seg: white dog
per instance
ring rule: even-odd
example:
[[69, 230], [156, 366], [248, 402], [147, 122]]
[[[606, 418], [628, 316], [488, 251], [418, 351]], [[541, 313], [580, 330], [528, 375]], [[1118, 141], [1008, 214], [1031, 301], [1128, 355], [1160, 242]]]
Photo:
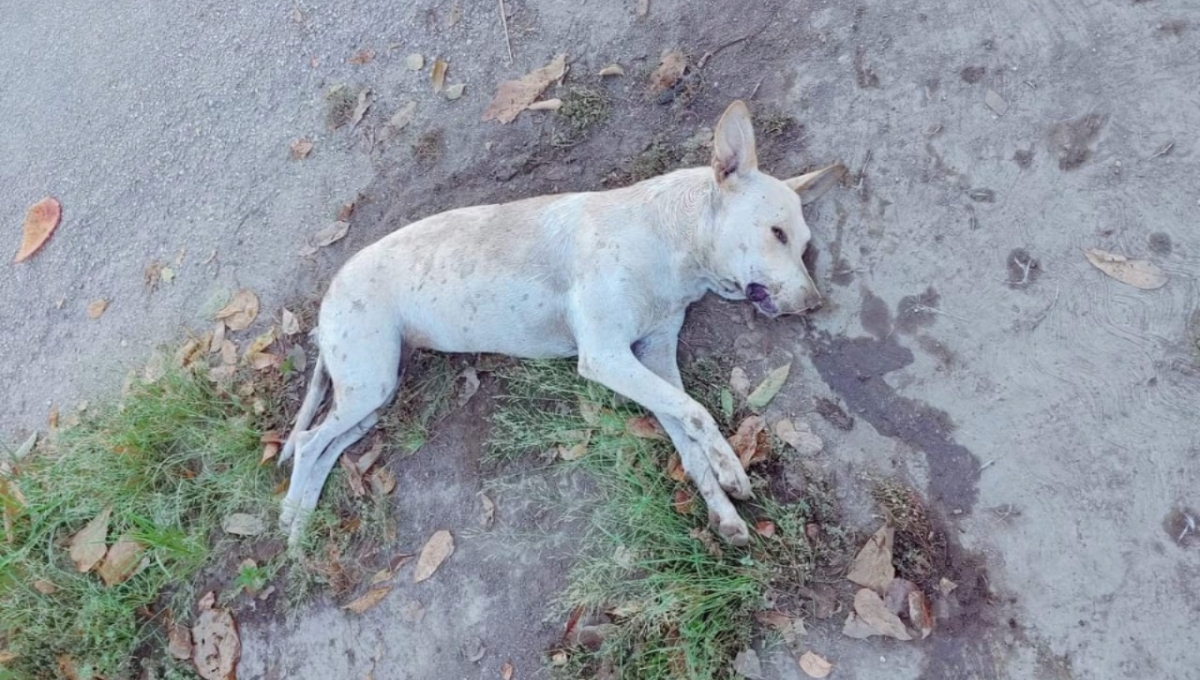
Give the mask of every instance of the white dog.
[[[838, 164], [783, 182], [759, 171], [749, 111], [737, 100], [726, 109], [715, 131], [711, 167], [680, 170], [616, 190], [543, 196], [510, 203], [453, 210], [428, 217], [396, 231], [353, 256], [333, 278], [321, 307], [315, 336], [319, 349], [313, 377], [280, 461], [296, 456], [280, 519], [294, 546], [339, 455], [371, 428], [396, 391], [402, 358], [413, 347], [460, 353], [499, 353], [526, 358], [578, 357], [578, 372], [653, 411], [680, 454], [684, 469], [697, 486], [720, 533], [732, 544], [747, 544], [750, 532], [725, 493], [742, 500], [751, 496], [751, 484], [712, 416], [683, 390], [676, 359], [678, 335], [688, 306], [710, 291], [730, 300], [748, 299], [768, 317], [814, 309], [821, 297], [802, 260], [811, 236], [800, 207], [834, 185], [845, 169]], [[333, 405], [321, 425], [308, 429], [332, 381]]]

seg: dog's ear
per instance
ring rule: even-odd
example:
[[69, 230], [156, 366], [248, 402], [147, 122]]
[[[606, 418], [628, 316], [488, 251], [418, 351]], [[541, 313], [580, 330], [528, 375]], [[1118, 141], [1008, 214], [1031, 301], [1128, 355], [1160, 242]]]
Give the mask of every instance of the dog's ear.
[[807, 204], [817, 199], [844, 177], [846, 169], [842, 164], [838, 163], [797, 177], [784, 180], [787, 185], [800, 196], [801, 204]]
[[757, 158], [754, 134], [748, 109], [742, 100], [736, 100], [727, 108], [717, 125], [714, 135], [714, 149], [712, 164], [718, 182], [723, 183], [732, 176], [753, 171], [757, 166]]

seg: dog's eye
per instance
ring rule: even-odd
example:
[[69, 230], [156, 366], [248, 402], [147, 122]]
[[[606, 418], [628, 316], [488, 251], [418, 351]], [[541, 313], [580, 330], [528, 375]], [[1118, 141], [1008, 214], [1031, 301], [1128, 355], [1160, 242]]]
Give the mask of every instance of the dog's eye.
[[786, 233], [782, 228], [778, 227], [772, 227], [772, 232], [776, 239], [781, 243], [786, 245], [788, 242], [788, 237]]

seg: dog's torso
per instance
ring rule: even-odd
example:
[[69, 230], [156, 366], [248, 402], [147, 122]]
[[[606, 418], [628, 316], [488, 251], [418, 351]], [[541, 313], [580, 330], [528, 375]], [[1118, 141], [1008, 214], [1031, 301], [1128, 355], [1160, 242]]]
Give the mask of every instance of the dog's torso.
[[[703, 193], [708, 175], [703, 170], [677, 172], [625, 189], [603, 192], [563, 194], [454, 210], [429, 217], [398, 230], [358, 253], [334, 278], [321, 311], [320, 330], [331, 328], [344, 337], [354, 328], [384, 330], [384, 343], [402, 339], [406, 346], [450, 352], [506, 354], [526, 358], [569, 357], [576, 353], [576, 330], [589, 321], [583, 314], [618, 315], [605, 321], [622, 325], [631, 344], [678, 316], [707, 290], [692, 248], [693, 211], [704, 209], [699, 199], [688, 205], [676, 197]], [[328, 338], [322, 347], [345, 342], [343, 338]], [[374, 298], [374, 305], [362, 304], [366, 294]]]

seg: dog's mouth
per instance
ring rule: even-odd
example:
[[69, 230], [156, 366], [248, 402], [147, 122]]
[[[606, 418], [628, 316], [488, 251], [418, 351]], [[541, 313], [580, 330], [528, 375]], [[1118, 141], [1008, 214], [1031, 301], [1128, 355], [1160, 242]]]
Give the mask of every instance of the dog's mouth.
[[745, 293], [746, 299], [752, 302], [757, 309], [764, 314], [770, 317], [774, 317], [779, 315], [779, 310], [765, 286], [757, 283], [752, 283], [746, 286]]

